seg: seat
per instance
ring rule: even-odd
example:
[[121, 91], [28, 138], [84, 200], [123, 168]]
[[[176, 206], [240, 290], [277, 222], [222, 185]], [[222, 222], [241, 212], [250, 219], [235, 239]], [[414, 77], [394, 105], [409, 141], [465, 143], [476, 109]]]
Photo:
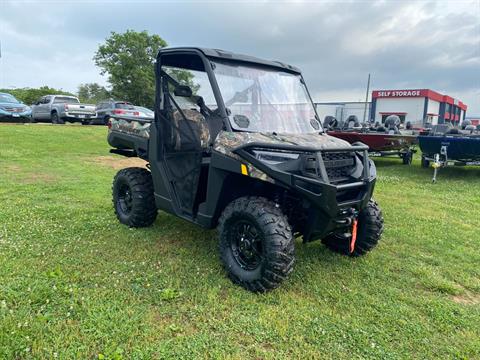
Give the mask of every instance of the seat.
[[390, 135], [395, 135], [400, 134], [400, 132], [397, 126], [391, 126], [387, 129], [386, 133]]
[[332, 129], [337, 128], [338, 124], [338, 123], [337, 119], [333, 116], [325, 116], [324, 120], [323, 125], [325, 129]]
[[180, 151], [198, 150], [202, 149], [205, 150], [209, 147], [210, 141], [210, 134], [205, 117], [197, 110], [193, 109], [184, 109], [180, 110], [174, 110], [172, 116], [176, 129], [173, 134], [174, 136], [173, 142], [175, 150]]

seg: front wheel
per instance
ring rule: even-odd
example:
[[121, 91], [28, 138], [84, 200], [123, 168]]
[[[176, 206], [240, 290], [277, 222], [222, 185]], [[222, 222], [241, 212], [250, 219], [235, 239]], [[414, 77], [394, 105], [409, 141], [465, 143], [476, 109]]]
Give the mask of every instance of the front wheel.
[[157, 209], [155, 204], [153, 182], [151, 174], [147, 169], [133, 167], [120, 170], [114, 178], [112, 193], [113, 191], [113, 203], [116, 216], [120, 222], [131, 227], [145, 227], [149, 226], [155, 221], [157, 214]]
[[219, 221], [218, 229], [220, 240], [219, 246], [221, 259], [224, 267], [232, 281], [253, 292], [264, 292], [278, 287], [293, 270], [294, 260], [294, 239], [291, 228], [286, 217], [276, 203], [261, 197], [243, 197], [233, 201], [225, 208]]
[[352, 233], [348, 232], [343, 234], [332, 234], [321, 241], [332, 251], [345, 255], [356, 257], [363, 255], [372, 250], [378, 243], [383, 232], [384, 221], [381, 209], [375, 201], [370, 200], [368, 204], [364, 209], [360, 211], [358, 218], [357, 236], [355, 240], [352, 239]]

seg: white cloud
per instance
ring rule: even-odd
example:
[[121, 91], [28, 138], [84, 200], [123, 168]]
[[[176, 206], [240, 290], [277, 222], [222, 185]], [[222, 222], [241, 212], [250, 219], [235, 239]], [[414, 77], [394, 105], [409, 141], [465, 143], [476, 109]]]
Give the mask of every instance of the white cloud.
[[374, 88], [430, 88], [447, 93], [468, 103], [472, 112], [480, 113], [479, 91], [480, 84], [480, 0], [464, 1], [418, 2], [414, 1], [336, 2], [318, 1], [275, 2], [271, 1], [251, 2], [162, 2], [158, 1], [86, 2], [0, 2], [0, 34], [4, 55], [0, 62], [0, 85], [31, 86], [49, 85], [75, 91], [78, 84], [92, 81], [105, 82], [91, 60], [99, 43], [113, 31], [121, 32], [129, 28], [157, 33], [171, 45], [190, 45], [221, 48], [290, 63], [301, 68], [317, 101], [330, 100], [347, 101], [365, 97], [363, 89], [367, 73], [372, 72]]

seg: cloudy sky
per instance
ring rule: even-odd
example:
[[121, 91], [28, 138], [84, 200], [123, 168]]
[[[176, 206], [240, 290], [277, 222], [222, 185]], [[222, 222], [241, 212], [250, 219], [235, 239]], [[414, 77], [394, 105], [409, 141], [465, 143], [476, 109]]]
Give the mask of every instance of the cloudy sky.
[[144, 30], [158, 34], [166, 40], [170, 46], [197, 46], [218, 48], [287, 62], [302, 69], [315, 101], [357, 101], [364, 98], [367, 74], [372, 73], [372, 85], [374, 89], [430, 88], [462, 100], [469, 105], [468, 113], [480, 115], [480, 0], [456, 1], [294, 1], [176, 1], [172, 2], [154, 1], [16, 1], [0, 0], [0, 39], [2, 47], [0, 62], [0, 87], [34, 87], [46, 85], [76, 92], [79, 83], [94, 82], [107, 84], [91, 60], [96, 49], [112, 31], [122, 32], [127, 29]]

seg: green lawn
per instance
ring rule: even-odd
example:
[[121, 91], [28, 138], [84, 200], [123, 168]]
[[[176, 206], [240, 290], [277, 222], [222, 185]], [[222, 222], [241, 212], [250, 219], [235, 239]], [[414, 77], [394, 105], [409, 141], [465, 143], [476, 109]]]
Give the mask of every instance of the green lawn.
[[216, 232], [204, 230], [161, 212], [152, 228], [131, 230], [116, 221], [111, 204], [111, 183], [117, 167], [132, 165], [122, 157], [110, 155], [104, 127], [29, 125], [0, 125], [0, 359], [57, 358], [61, 359], [242, 358], [316, 358], [339, 359], [364, 358], [471, 359], [480, 357], [480, 168], [442, 168], [437, 184], [431, 184], [432, 169], [421, 169], [418, 155], [412, 166], [405, 166], [397, 159], [381, 159], [377, 161], [379, 176], [375, 196], [383, 209], [386, 227], [381, 244], [364, 258], [352, 259], [331, 253], [318, 242], [305, 245], [297, 241], [297, 262], [293, 274], [279, 289], [264, 295], [252, 294], [231, 283], [223, 272], [218, 258]]

